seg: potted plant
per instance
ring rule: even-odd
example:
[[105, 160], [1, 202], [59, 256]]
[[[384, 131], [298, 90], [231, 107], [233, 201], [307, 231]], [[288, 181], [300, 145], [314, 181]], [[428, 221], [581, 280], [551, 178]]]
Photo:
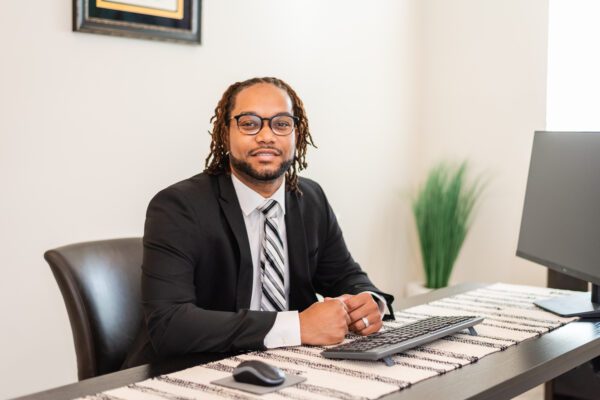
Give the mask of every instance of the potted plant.
[[431, 169], [424, 185], [418, 192], [412, 204], [412, 208], [417, 228], [426, 280], [425, 288], [435, 289], [447, 286], [453, 267], [472, 222], [473, 210], [479, 198], [483, 188], [480, 178], [470, 182], [466, 181], [467, 163], [465, 162], [457, 166], [441, 163]]

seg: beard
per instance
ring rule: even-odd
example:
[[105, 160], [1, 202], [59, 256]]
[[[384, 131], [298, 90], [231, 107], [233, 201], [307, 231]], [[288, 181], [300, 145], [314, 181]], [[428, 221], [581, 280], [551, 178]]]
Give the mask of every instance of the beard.
[[252, 167], [252, 165], [244, 160], [235, 158], [233, 155], [229, 154], [229, 159], [231, 167], [243, 174], [256, 181], [265, 182], [273, 181], [283, 176], [293, 163], [293, 159], [284, 160], [276, 170], [269, 170], [261, 172]]

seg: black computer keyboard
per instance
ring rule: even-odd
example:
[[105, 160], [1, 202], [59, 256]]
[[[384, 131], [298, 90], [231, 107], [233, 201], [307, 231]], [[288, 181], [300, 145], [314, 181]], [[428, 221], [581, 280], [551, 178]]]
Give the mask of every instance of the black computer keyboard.
[[322, 351], [322, 355], [327, 358], [367, 360], [374, 360], [383, 359], [388, 366], [393, 364], [390, 356], [468, 328], [470, 334], [475, 335], [476, 333], [473, 326], [483, 321], [483, 317], [469, 316], [433, 316], [396, 328], [391, 329]]

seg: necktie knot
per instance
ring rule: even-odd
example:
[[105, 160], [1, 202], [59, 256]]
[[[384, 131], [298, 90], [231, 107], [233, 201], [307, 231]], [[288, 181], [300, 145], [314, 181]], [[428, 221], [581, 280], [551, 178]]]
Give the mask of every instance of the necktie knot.
[[259, 210], [266, 216], [264, 217], [270, 218], [274, 217], [277, 211], [277, 201], [271, 199], [266, 202], [266, 203], [259, 207]]

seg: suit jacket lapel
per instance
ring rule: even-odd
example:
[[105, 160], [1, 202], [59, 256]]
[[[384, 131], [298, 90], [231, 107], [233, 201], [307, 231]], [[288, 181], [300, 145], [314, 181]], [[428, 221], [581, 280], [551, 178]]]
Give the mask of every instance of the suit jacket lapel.
[[218, 176], [219, 192], [219, 202], [234, 235], [237, 241], [240, 254], [240, 263], [238, 271], [237, 292], [236, 306], [237, 310], [249, 308], [251, 300], [253, 276], [253, 267], [249, 245], [249, 241], [243, 215], [230, 176], [226, 174], [222, 174]]
[[287, 238], [290, 278], [290, 289], [289, 310], [302, 310], [306, 308], [315, 301], [314, 292], [310, 278], [308, 262], [308, 253], [305, 235], [305, 229], [297, 195], [290, 192], [286, 192], [286, 213], [285, 217]]

